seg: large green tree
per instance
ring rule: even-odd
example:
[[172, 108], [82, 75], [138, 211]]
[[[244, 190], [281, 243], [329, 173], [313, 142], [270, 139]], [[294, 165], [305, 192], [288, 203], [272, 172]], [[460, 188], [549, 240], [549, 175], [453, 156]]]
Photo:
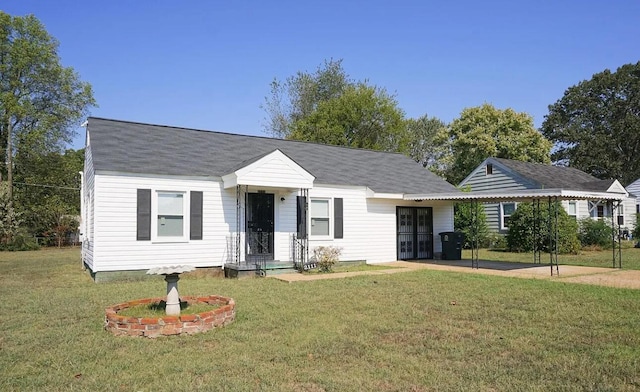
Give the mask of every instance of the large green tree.
[[437, 174], [443, 174], [445, 168], [442, 165], [442, 158], [445, 154], [448, 146], [444, 144], [442, 134], [446, 134], [446, 123], [435, 117], [430, 117], [426, 114], [416, 119], [411, 118], [406, 120], [406, 128], [408, 144], [408, 155], [417, 162]]
[[43, 153], [62, 150], [65, 144], [69, 143], [74, 135], [73, 126], [78, 124], [87, 113], [87, 109], [95, 103], [90, 85], [81, 81], [78, 75], [72, 68], [62, 66], [58, 54], [58, 41], [48, 33], [43, 25], [35, 16], [15, 17], [0, 11], [0, 144], [4, 157], [0, 173], [5, 175], [9, 185], [9, 200], [13, 201], [13, 184], [14, 156], [18, 148], [28, 147]]
[[349, 77], [342, 67], [342, 60], [330, 60], [325, 62], [313, 73], [299, 72], [282, 82], [275, 79], [271, 85], [271, 91], [262, 107], [267, 113], [266, 131], [277, 137], [361, 148], [408, 153], [409, 145], [407, 127], [403, 112], [398, 106], [396, 99], [383, 88], [372, 85], [365, 81], [355, 81]]
[[556, 148], [552, 156], [553, 160], [582, 170], [602, 179], [616, 178], [626, 185], [640, 177], [640, 63], [622, 65], [614, 73], [608, 69], [596, 74], [590, 79], [568, 88], [561, 99], [549, 107], [549, 112], [542, 125], [542, 133], [555, 144]]
[[18, 150], [16, 157], [17, 166], [15, 176], [15, 204], [23, 219], [24, 228], [30, 235], [61, 239], [64, 230], [75, 230], [78, 226], [72, 227], [71, 222], [80, 214], [80, 177], [79, 172], [83, 170], [84, 158], [84, 150], [66, 150], [63, 154], [56, 152], [41, 154], [29, 149]]
[[449, 148], [442, 160], [442, 165], [446, 166], [445, 177], [451, 183], [456, 184], [463, 180], [466, 176], [486, 158], [493, 157], [512, 159], [531, 162], [549, 163], [552, 143], [534, 128], [532, 117], [525, 113], [518, 113], [511, 109], [500, 110], [486, 103], [481, 106], [464, 109], [459, 117], [449, 125], [446, 137]]
[[354, 84], [342, 67], [342, 60], [332, 60], [324, 62], [314, 73], [300, 71], [282, 81], [274, 79], [271, 84], [271, 90], [264, 103], [261, 107], [266, 111], [267, 117], [264, 126], [266, 132], [280, 138], [288, 138], [293, 131], [293, 124], [307, 117], [316, 110], [320, 103], [340, 96], [347, 87]]
[[382, 89], [362, 83], [347, 86], [339, 96], [319, 102], [315, 110], [305, 117], [297, 120], [292, 125], [292, 131], [288, 138], [293, 139], [311, 141], [328, 144], [387, 151], [406, 151], [407, 147], [404, 114], [398, 107], [396, 100]]

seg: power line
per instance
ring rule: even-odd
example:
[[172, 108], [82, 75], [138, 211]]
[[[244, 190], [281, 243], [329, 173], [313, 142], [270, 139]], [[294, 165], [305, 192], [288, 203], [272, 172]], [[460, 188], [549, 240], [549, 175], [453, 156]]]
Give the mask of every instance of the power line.
[[30, 186], [48, 188], [64, 189], [69, 190], [80, 190], [80, 188], [70, 187], [51, 185], [42, 184], [38, 184], [24, 183], [14, 182], [14, 185], [19, 185]]

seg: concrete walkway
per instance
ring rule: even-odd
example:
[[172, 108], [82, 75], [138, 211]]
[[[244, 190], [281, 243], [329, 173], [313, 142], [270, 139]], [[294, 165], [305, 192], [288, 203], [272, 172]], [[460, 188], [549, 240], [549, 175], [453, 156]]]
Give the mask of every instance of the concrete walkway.
[[640, 289], [640, 271], [632, 270], [564, 265], [559, 266], [559, 275], [551, 276], [551, 269], [549, 265], [515, 263], [488, 261], [479, 261], [480, 269], [471, 269], [471, 260], [451, 261], [438, 261], [428, 262], [416, 262], [396, 261], [377, 265], [390, 267], [390, 269], [380, 270], [335, 273], [325, 274], [305, 274], [297, 273], [274, 275], [273, 278], [288, 282], [293, 282], [343, 278], [362, 275], [385, 275], [424, 269], [480, 274], [533, 279], [543, 279], [561, 282], [589, 284], [623, 288]]

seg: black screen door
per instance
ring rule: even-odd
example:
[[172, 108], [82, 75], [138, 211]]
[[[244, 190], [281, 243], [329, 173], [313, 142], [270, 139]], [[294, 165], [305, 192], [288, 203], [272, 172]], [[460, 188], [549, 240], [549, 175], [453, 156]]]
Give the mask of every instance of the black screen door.
[[420, 259], [429, 259], [433, 258], [433, 228], [432, 207], [397, 207], [397, 256], [399, 260]]
[[247, 262], [252, 262], [258, 259], [265, 260], [274, 260], [273, 250], [274, 222], [274, 195], [265, 193], [249, 193], [247, 196], [247, 218], [246, 246]]

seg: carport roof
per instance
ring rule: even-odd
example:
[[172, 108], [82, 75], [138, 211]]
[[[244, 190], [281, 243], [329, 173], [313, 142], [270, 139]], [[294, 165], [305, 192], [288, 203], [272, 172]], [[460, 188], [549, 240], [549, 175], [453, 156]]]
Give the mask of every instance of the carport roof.
[[482, 202], [519, 201], [523, 202], [549, 198], [561, 200], [622, 200], [628, 196], [622, 193], [604, 192], [593, 192], [559, 189], [532, 189], [530, 190], [508, 191], [491, 191], [473, 192], [451, 193], [429, 194], [404, 194], [404, 200], [413, 200], [442, 201], [446, 200], [455, 201], [469, 201], [474, 200]]

